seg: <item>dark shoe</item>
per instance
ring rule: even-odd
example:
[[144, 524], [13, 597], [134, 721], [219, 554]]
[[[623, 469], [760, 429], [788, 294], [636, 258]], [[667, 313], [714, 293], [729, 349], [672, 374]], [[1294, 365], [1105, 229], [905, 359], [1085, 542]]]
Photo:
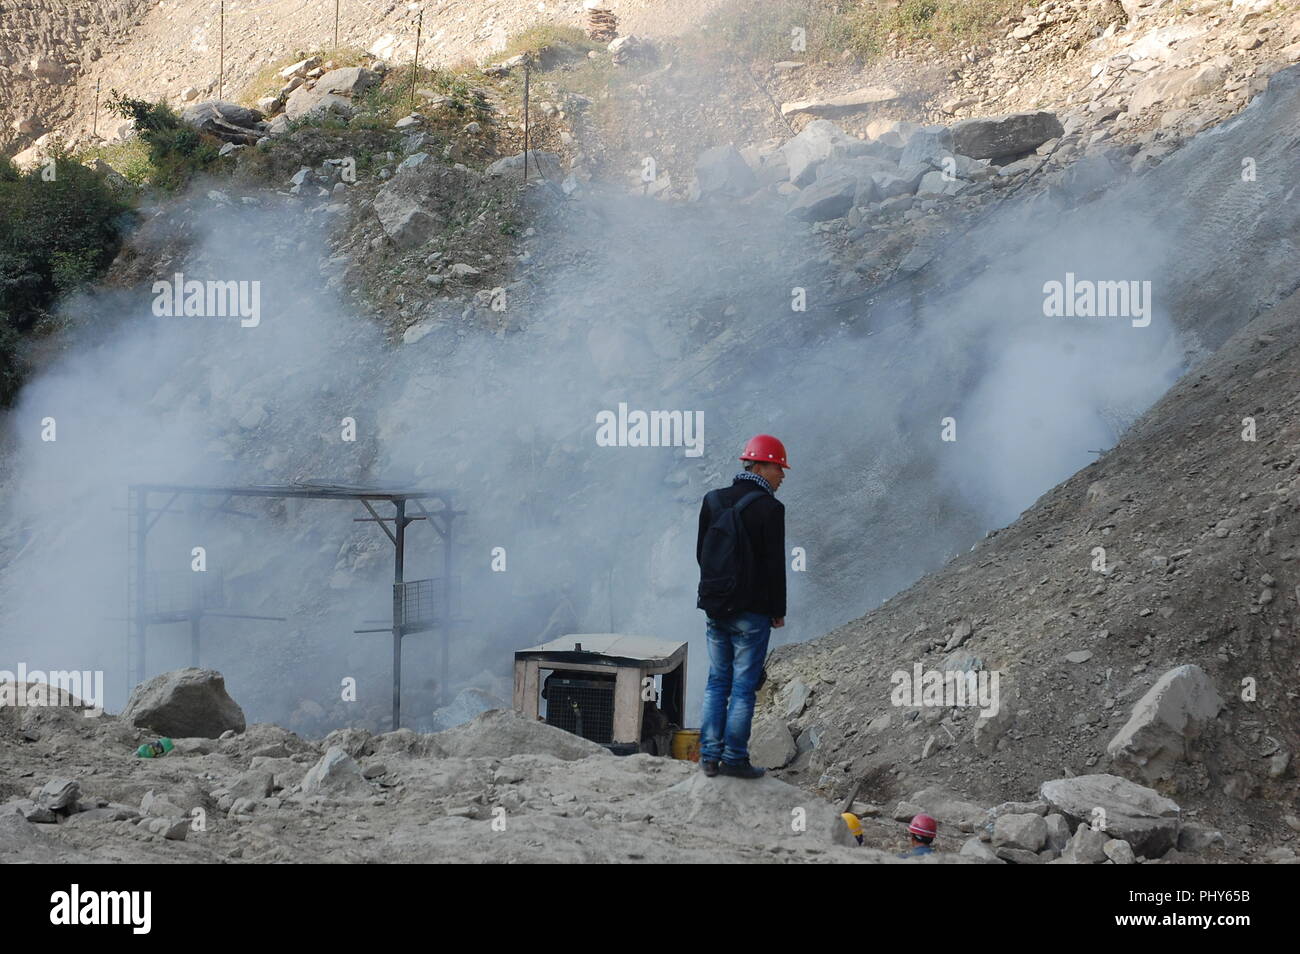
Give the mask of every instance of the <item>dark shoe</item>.
[[719, 764], [718, 760], [700, 759], [700, 767], [703, 773], [708, 777], [713, 777], [717, 775], [719, 771]]
[[756, 779], [762, 777], [765, 773], [765, 769], [753, 766], [749, 760], [739, 763], [732, 763], [722, 762], [719, 766], [719, 774], [731, 777], [750, 779]]

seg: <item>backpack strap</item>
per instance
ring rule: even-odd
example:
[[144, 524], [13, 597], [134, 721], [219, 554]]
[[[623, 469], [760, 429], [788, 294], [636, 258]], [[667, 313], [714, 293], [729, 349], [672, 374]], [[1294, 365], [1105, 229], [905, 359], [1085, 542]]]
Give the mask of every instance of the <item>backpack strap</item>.
[[[719, 500], [720, 490], [716, 489], [708, 492], [705, 497], [710, 510], [710, 521], [716, 520], [718, 516], [725, 508], [721, 506]], [[755, 499], [764, 495], [766, 491], [758, 489], [748, 493], [738, 501], [732, 507], [739, 516], [748, 505]]]

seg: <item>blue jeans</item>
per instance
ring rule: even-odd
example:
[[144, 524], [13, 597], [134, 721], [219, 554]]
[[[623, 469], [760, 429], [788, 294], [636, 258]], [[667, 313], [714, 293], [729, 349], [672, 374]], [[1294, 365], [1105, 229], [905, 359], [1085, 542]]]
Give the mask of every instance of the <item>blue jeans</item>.
[[707, 638], [710, 667], [703, 703], [701, 723], [700, 759], [737, 764], [748, 760], [748, 748], [757, 686], [763, 670], [771, 631], [771, 618], [757, 613], [743, 612], [734, 617], [722, 620], [708, 619]]

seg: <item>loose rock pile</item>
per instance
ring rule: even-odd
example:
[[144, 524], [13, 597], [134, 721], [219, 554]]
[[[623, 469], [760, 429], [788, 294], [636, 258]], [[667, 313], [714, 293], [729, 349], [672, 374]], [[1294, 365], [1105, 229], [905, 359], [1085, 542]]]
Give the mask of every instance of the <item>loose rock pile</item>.
[[879, 213], [915, 211], [918, 216], [951, 195], [976, 196], [1020, 181], [1043, 166], [1037, 151], [1047, 143], [1049, 150], [1065, 136], [1065, 130], [1052, 112], [1040, 112], [961, 121], [950, 128], [881, 120], [872, 124], [870, 138], [855, 138], [827, 119], [816, 119], [788, 141], [740, 150], [727, 145], [705, 151], [696, 162], [696, 194], [700, 197], [746, 198], [760, 189], [786, 200], [788, 215], [813, 224], [841, 218], [856, 210], [858, 219]]
[[[154, 761], [132, 758], [132, 749], [144, 732], [111, 715], [89, 720], [69, 709], [46, 709], [27, 721], [38, 741], [23, 741], [5, 721], [0, 729], [0, 862], [88, 860], [217, 862], [602, 861], [898, 862], [891, 854], [854, 846], [835, 806], [774, 778], [755, 782], [705, 778], [695, 764], [645, 755], [618, 757], [584, 739], [505, 710], [487, 711], [465, 725], [432, 735], [406, 729], [375, 735], [360, 729], [343, 729], [315, 743], [274, 725], [257, 724], [213, 738], [177, 738], [175, 750]], [[159, 696], [158, 686], [173, 686], [167, 700], [174, 705], [198, 678], [194, 669], [159, 676], [148, 695]], [[221, 683], [218, 673], [204, 677], [210, 703]], [[954, 854], [924, 863], [965, 861]]]

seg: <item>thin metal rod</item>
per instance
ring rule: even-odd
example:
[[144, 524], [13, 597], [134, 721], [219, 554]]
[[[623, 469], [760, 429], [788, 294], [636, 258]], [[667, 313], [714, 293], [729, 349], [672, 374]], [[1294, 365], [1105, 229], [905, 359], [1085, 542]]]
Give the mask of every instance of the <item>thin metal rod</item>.
[[97, 119], [99, 104], [101, 80], [97, 78], [95, 94], [94, 109], [92, 116], [92, 136], [97, 138]]
[[[389, 538], [396, 546], [399, 540], [390, 529], [385, 525], [384, 518], [381, 518], [369, 501], [362, 499], [361, 502], [366, 509], [371, 513], [374, 519]], [[399, 513], [404, 513], [404, 501], [394, 501], [395, 505], [399, 507]]]
[[180, 513], [184, 511], [170, 511], [170, 508], [176, 501], [180, 493], [175, 493], [167, 502], [163, 507], [156, 511], [156, 516], [147, 525], [145, 533], [148, 533], [163, 515], [169, 512]]
[[276, 621], [286, 621], [285, 617], [268, 616], [236, 613], [229, 613], [210, 611], [206, 611], [201, 614], [207, 616], [226, 618], [253, 620]]
[[780, 105], [765, 85], [758, 80], [744, 63], [740, 62], [738, 58], [731, 54], [732, 61], [742, 69], [750, 80], [752, 84], [764, 94], [773, 107], [778, 117], [793, 135], [796, 131], [788, 118], [782, 110]]
[[[397, 730], [400, 725], [400, 698], [402, 655], [402, 624], [398, 617], [398, 607], [396, 597], [394, 601], [392, 626], [393, 642], [393, 675], [392, 730]], [[394, 570], [394, 593], [398, 592], [398, 587], [403, 583], [404, 573], [405, 513], [405, 500], [394, 501], [396, 516], [395, 557]]]
[[530, 56], [525, 53], [524, 68], [523, 119], [524, 150], [523, 181], [526, 186], [528, 178], [528, 169], [530, 134], [530, 118], [529, 109], [530, 87]]
[[[191, 647], [191, 665], [195, 668], [200, 668], [200, 638], [202, 611], [201, 601], [203, 577], [191, 567], [190, 612], [189, 616]], [[199, 515], [201, 500], [198, 496], [192, 496], [190, 506], [190, 530], [192, 546], [202, 545], [195, 542], [200, 534]]]
[[446, 531], [435, 518], [438, 514], [442, 514], [445, 520], [450, 521], [450, 515], [456, 513], [450, 510], [450, 506], [445, 506], [443, 511], [429, 512], [419, 500], [413, 500], [412, 502], [422, 515], [422, 517], [412, 519], [426, 519], [439, 535], [440, 539], [446, 536]]
[[219, 36], [219, 66], [218, 89], [218, 100], [222, 99], [223, 91], [224, 69], [224, 0], [221, 0], [220, 5]]
[[421, 35], [423, 10], [420, 9], [417, 20], [417, 31], [414, 56], [411, 89], [411, 108], [414, 112], [416, 93], [416, 89], [418, 74], [419, 51]]
[[147, 517], [149, 492], [141, 489], [138, 493], [135, 534], [136, 581], [135, 634], [136, 648], [132, 678], [132, 689], [144, 680], [147, 624], [146, 609], [146, 546], [148, 530]]
[[443, 608], [444, 620], [442, 628], [442, 647], [440, 696], [444, 705], [451, 704], [449, 674], [450, 662], [451, 622], [453, 618], [452, 603], [453, 546], [452, 529], [452, 517], [449, 513], [446, 517], [447, 528], [443, 540], [444, 553], [443, 594], [444, 604]]
[[336, 53], [339, 48], [339, 16], [340, 0], [335, 0], [334, 36], [334, 49]]

